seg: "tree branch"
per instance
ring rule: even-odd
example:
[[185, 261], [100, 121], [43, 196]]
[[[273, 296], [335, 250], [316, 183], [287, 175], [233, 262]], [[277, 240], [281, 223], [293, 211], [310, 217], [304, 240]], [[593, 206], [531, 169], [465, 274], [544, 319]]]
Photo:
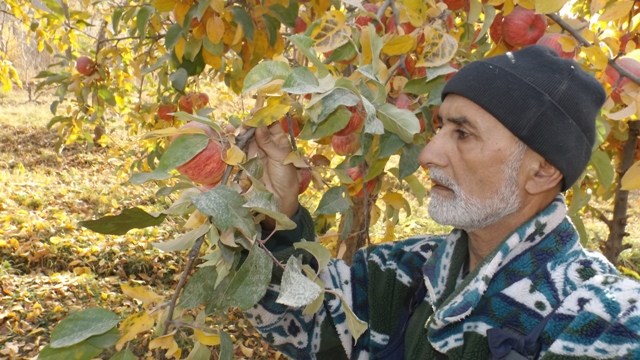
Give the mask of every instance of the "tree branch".
[[[168, 334], [168, 329], [171, 324], [176, 304], [182, 289], [185, 285], [191, 271], [194, 266], [196, 258], [197, 258], [201, 247], [205, 239], [205, 235], [202, 235], [196, 240], [189, 253], [188, 257], [188, 261], [176, 287], [175, 291], [170, 301], [167, 316], [164, 323], [164, 327], [161, 336]], [[164, 360], [166, 349], [161, 349], [158, 355], [159, 360]]]
[[[565, 30], [571, 34], [580, 44], [586, 47], [595, 46], [582, 36], [577, 30], [573, 28], [558, 15], [553, 13], [546, 15], [550, 18]], [[620, 75], [628, 78], [636, 84], [640, 85], [640, 77], [623, 68], [615, 62], [617, 56], [614, 58], [608, 58], [608, 64], [617, 71]]]

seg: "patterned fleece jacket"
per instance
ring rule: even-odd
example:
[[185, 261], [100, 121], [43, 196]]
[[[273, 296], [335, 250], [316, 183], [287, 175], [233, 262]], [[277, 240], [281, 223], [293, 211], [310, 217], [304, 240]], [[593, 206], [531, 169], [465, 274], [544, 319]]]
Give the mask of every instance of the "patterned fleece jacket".
[[[266, 340], [292, 359], [447, 359], [640, 359], [640, 283], [620, 275], [603, 256], [585, 250], [581, 245], [576, 230], [568, 218], [564, 199], [560, 194], [547, 208], [525, 223], [503, 241], [498, 248], [471, 272], [465, 271], [468, 255], [466, 232], [457, 230], [442, 236], [424, 236], [362, 249], [356, 254], [350, 267], [340, 260], [334, 260], [320, 275], [329, 290], [340, 292], [358, 317], [369, 325], [367, 331], [355, 341], [347, 326], [346, 310], [335, 296], [327, 293], [322, 309], [314, 315], [304, 315], [300, 308], [290, 308], [277, 303], [278, 285], [272, 284], [265, 296], [247, 315]], [[273, 251], [287, 253], [286, 247], [309, 233], [310, 217], [304, 209], [296, 220], [301, 230], [282, 236]], [[402, 345], [395, 351], [384, 350], [391, 341]], [[410, 315], [407, 311], [413, 299], [415, 304]]]

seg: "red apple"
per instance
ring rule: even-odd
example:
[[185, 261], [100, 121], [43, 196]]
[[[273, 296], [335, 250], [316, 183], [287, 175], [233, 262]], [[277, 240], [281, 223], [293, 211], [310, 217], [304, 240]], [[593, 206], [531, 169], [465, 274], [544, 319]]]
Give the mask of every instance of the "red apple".
[[502, 37], [506, 43], [514, 47], [521, 47], [533, 44], [543, 35], [547, 26], [547, 21], [545, 15], [536, 13], [535, 11], [517, 5], [504, 19], [502, 26]]
[[446, 4], [449, 9], [450, 10], [455, 11], [459, 10], [468, 6], [469, 0], [443, 0], [442, 2]]
[[304, 33], [307, 29], [307, 24], [305, 21], [305, 20], [298, 16], [295, 20], [294, 25], [293, 32], [296, 34], [300, 33]]
[[304, 192], [309, 187], [312, 177], [311, 171], [310, 170], [306, 168], [302, 168], [297, 171], [298, 179], [299, 183], [298, 194], [300, 194]]
[[357, 133], [352, 133], [344, 136], [336, 135], [332, 136], [331, 141], [332, 147], [336, 154], [345, 156], [353, 154], [360, 148], [359, 142], [359, 138]]
[[489, 31], [489, 35], [492, 41], [497, 44], [501, 42], [503, 40], [502, 37], [502, 26], [504, 19], [502, 13], [497, 13], [490, 27]]
[[355, 18], [355, 23], [360, 27], [367, 27], [370, 22], [374, 21], [375, 28], [378, 33], [383, 32], [382, 24], [375, 18], [371, 16], [377, 16], [378, 6], [370, 3], [366, 3], [362, 5], [367, 12], [361, 15], [360, 15]]
[[193, 106], [192, 97], [189, 95], [184, 95], [179, 98], [178, 102], [178, 106], [180, 110], [188, 113], [191, 114], [193, 113]]
[[408, 95], [404, 93], [400, 93], [396, 99], [395, 102], [396, 107], [400, 109], [406, 109], [411, 110], [412, 104], [413, 106], [413, 101]]
[[172, 121], [175, 117], [171, 114], [177, 111], [177, 108], [175, 104], [160, 104], [158, 107], [157, 112], [158, 118], [162, 120], [168, 121]]
[[563, 50], [561, 45], [559, 41], [562, 37], [562, 35], [558, 33], [547, 33], [542, 36], [536, 43], [536, 44], [548, 47], [558, 54], [561, 58], [573, 59], [576, 54], [576, 50], [574, 47], [573, 51], [567, 52]]
[[180, 128], [198, 128], [203, 130], [210, 137], [207, 147], [187, 162], [181, 165], [176, 168], [180, 173], [186, 176], [194, 182], [204, 185], [213, 186], [219, 183], [223, 176], [227, 165], [223, 160], [223, 147], [215, 136], [215, 132], [207, 125], [194, 121], [186, 124]]
[[364, 175], [360, 167], [354, 167], [347, 169], [347, 175], [355, 182], [349, 185], [350, 193], [355, 192], [354, 197], [360, 197], [364, 196], [365, 190], [370, 195], [374, 191], [377, 184], [377, 181], [374, 179], [367, 181], [366, 185], [363, 185], [362, 179]]
[[[300, 121], [299, 117], [295, 116], [291, 116], [292, 130], [294, 137], [297, 137], [300, 133], [301, 132]], [[284, 116], [286, 117], [281, 118], [279, 122], [282, 129], [286, 134], [289, 134], [289, 121], [287, 120], [288, 116]]]
[[[621, 95], [622, 89], [632, 81], [626, 77], [621, 77], [618, 71], [610, 65], [608, 65], [605, 70], [605, 79], [613, 88], [611, 94], [611, 98], [618, 104], [622, 102]], [[631, 57], [621, 57], [615, 61], [620, 67], [637, 76], [640, 76], [640, 62]]]
[[205, 93], [200, 92], [191, 95], [192, 97], [193, 110], [197, 110], [206, 106], [209, 102], [209, 98], [207, 94]]
[[347, 109], [351, 111], [352, 114], [347, 125], [339, 131], [335, 133], [335, 135], [342, 136], [348, 135], [361, 130], [364, 124], [364, 120], [366, 116], [364, 109], [361, 104], [355, 106], [347, 107]]
[[76, 61], [76, 69], [79, 73], [83, 75], [88, 76], [92, 74], [96, 71], [96, 65], [94, 61], [90, 58], [86, 56], [80, 56]]

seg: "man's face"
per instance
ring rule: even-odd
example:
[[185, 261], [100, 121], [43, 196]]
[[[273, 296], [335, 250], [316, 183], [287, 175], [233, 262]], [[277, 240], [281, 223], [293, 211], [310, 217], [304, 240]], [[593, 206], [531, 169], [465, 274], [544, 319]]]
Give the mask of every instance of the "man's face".
[[430, 216], [437, 222], [466, 230], [472, 230], [484, 228], [511, 214], [520, 208], [520, 188], [519, 181], [520, 167], [526, 148], [519, 140], [496, 119], [477, 105], [464, 97], [451, 94], [446, 97], [438, 112], [442, 127], [420, 154], [420, 163], [428, 168], [433, 183], [429, 206]]

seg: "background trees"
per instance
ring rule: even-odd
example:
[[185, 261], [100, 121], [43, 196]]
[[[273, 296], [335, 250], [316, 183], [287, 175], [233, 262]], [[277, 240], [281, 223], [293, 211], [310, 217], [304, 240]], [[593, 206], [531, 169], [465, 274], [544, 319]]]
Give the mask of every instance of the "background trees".
[[[568, 192], [571, 216], [585, 239], [589, 239], [580, 216], [591, 211], [611, 229], [602, 250], [615, 263], [624, 246], [628, 190], [640, 187], [638, 133], [640, 56], [638, 32], [640, 5], [637, 1], [496, 0], [359, 2], [274, 0], [237, 2], [194, 0], [117, 1], [7, 0], [0, 11], [18, 22], [40, 52], [49, 54], [51, 66], [36, 75], [35, 89], [54, 92], [50, 125], [59, 135], [59, 148], [77, 141], [110, 146], [109, 134], [122, 126], [131, 136], [143, 136], [139, 147], [122, 154], [131, 182], [143, 186], [161, 185], [158, 196], [169, 198], [172, 205], [155, 215], [136, 207], [82, 225], [103, 233], [121, 233], [174, 218], [183, 226], [184, 235], [170, 242], [155, 244], [164, 251], [189, 251], [183, 276], [171, 298], [156, 297], [140, 288], [122, 288], [145, 304], [143, 311], [119, 323], [120, 335], [112, 331], [117, 323], [110, 312], [92, 311], [68, 319], [69, 329], [84, 329], [82, 321], [101, 319], [108, 325], [93, 332], [57, 332], [44, 355], [79, 350], [98, 354], [105, 344], [121, 349], [140, 332], [155, 331], [153, 346], [176, 358], [182, 351], [205, 352], [201, 345], [225, 344], [226, 336], [207, 327], [206, 316], [231, 306], [249, 307], [262, 295], [273, 266], [283, 268], [291, 282], [282, 285], [291, 292], [281, 301], [313, 311], [323, 293], [313, 273], [292, 258], [285, 265], [272, 260], [254, 225], [266, 216], [276, 219], [279, 230], [292, 226], [287, 218], [278, 213], [272, 198], [258, 180], [262, 171], [258, 162], [248, 157], [245, 145], [253, 132], [240, 132], [239, 128], [265, 126], [278, 122], [290, 133], [292, 150], [288, 160], [300, 169], [300, 192], [306, 193], [320, 235], [335, 234], [335, 255], [347, 259], [370, 240], [368, 230], [373, 223], [386, 226], [384, 240], [391, 240], [402, 212], [411, 212], [409, 197], [423, 201], [428, 191], [419, 179], [417, 155], [432, 134], [441, 90], [447, 78], [467, 62], [539, 42], [575, 59], [602, 82], [610, 95], [598, 124], [598, 139], [589, 168], [582, 180]], [[223, 116], [207, 94], [219, 81], [246, 100], [246, 111], [238, 116]], [[5, 88], [31, 83], [30, 77], [4, 54], [0, 61], [0, 79]], [[325, 249], [310, 242], [299, 245], [322, 261], [328, 256]], [[611, 201], [613, 210], [603, 211], [591, 200]], [[355, 334], [363, 325], [353, 320]], [[5, 44], [11, 33], [1, 32]], [[240, 267], [240, 260], [246, 251], [250, 252]]]

